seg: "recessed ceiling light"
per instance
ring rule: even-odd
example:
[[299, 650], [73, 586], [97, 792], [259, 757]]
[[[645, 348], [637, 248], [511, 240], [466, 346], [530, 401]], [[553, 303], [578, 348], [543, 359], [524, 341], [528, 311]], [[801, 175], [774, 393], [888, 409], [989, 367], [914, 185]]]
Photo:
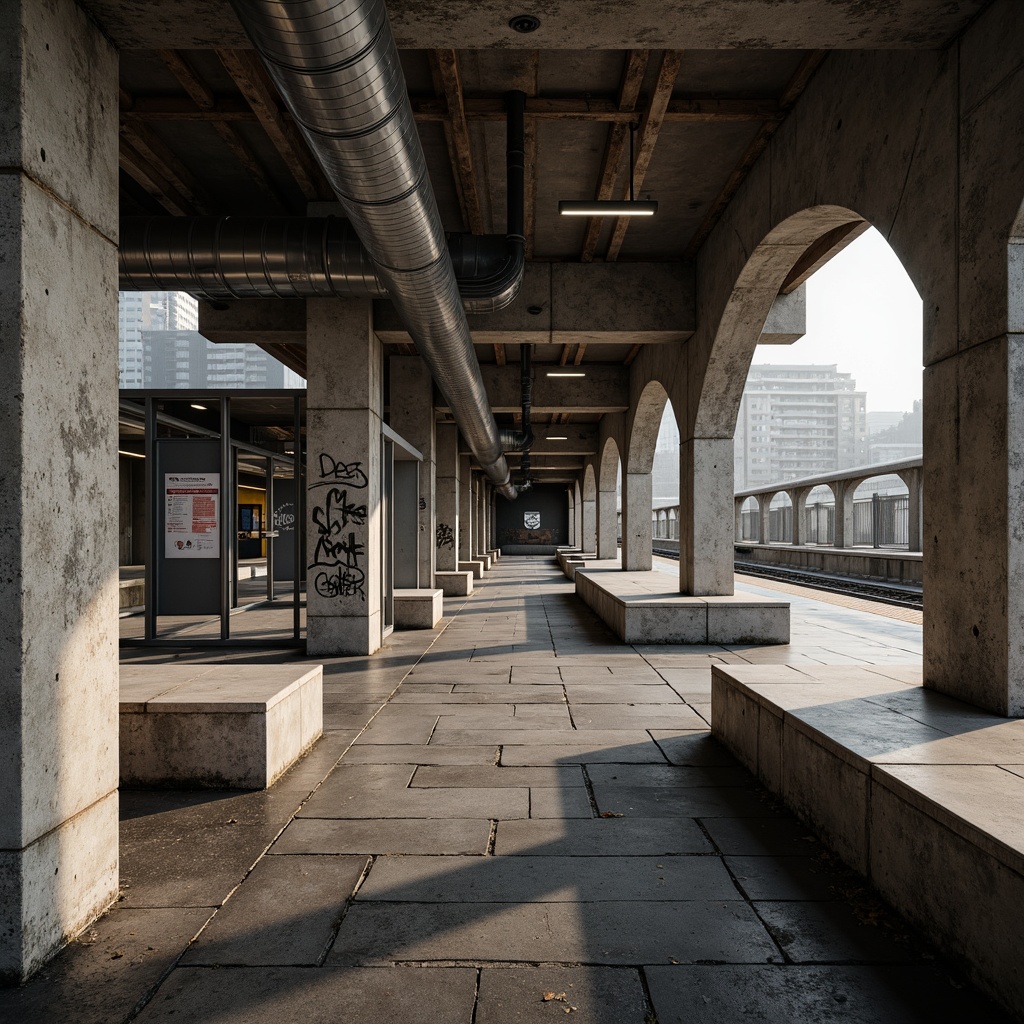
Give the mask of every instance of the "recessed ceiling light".
[[546, 377], [570, 377], [581, 378], [586, 376], [586, 372], [552, 371], [546, 373]]
[[532, 15], [523, 14], [512, 17], [508, 23], [510, 28], [517, 32], [525, 34], [530, 33], [536, 30], [540, 27], [540, 20]]
[[653, 216], [657, 211], [659, 204], [655, 201], [575, 200], [563, 200], [558, 203], [559, 215], [596, 217], [613, 216]]

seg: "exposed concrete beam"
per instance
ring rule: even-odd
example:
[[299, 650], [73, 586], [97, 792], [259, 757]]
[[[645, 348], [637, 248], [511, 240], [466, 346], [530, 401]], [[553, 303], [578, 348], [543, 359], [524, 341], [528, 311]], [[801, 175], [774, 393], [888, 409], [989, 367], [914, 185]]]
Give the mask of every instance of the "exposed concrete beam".
[[[532, 407], [537, 414], [548, 414], [567, 411], [576, 413], [599, 414], [625, 411], [629, 403], [629, 371], [619, 364], [589, 364], [584, 378], [548, 377], [547, 372], [557, 372], [557, 367], [536, 366]], [[480, 367], [491, 408], [497, 413], [515, 414], [520, 408], [520, 379], [518, 366], [498, 367], [492, 364], [485, 364]], [[450, 411], [440, 394], [435, 393], [435, 411], [442, 415]]]
[[159, 171], [145, 155], [136, 148], [136, 137], [122, 130], [119, 146], [119, 167], [169, 213], [176, 216], [194, 216], [199, 212], [191, 198], [185, 195], [163, 174]]
[[[639, 138], [632, 171], [632, 178], [636, 191], [641, 187], [650, 164], [666, 113], [671, 95], [682, 61], [682, 51], [668, 49], [663, 55], [654, 91], [648, 99], [639, 131]], [[615, 222], [605, 259], [611, 263], [617, 259], [629, 222], [629, 217], [618, 217]], [[622, 192], [622, 199], [630, 199], [630, 189], [628, 181]]]
[[773, 304], [761, 333], [759, 344], [787, 345], [795, 342], [806, 334], [806, 288], [802, 286], [789, 294], [780, 294]]
[[[540, 427], [534, 425], [535, 442], [530, 455], [547, 458], [574, 457], [586, 457], [596, 454], [599, 449], [599, 428], [597, 423], [556, 427]], [[464, 443], [460, 447], [460, 454], [470, 454]], [[549, 440], [549, 436], [556, 437], [566, 437], [565, 441]], [[509, 453], [510, 457], [520, 458], [520, 453]]]
[[780, 293], [784, 295], [793, 292], [809, 279], [812, 275], [870, 227], [870, 223], [862, 219], [858, 219], [827, 232], [807, 249], [795, 265], [783, 284]]
[[198, 329], [203, 336], [215, 343], [251, 343], [263, 345], [306, 345], [306, 301], [301, 299], [247, 299], [228, 302], [214, 306], [204, 300], [199, 303]]
[[[603, 156], [596, 199], [600, 201], [609, 200], [612, 195], [630, 130], [629, 123], [619, 121], [611, 126]], [[630, 51], [624, 70], [617, 103], [617, 112], [633, 115], [649, 57], [649, 50]], [[604, 220], [604, 218], [589, 218], [580, 257], [582, 262], [592, 262]]]

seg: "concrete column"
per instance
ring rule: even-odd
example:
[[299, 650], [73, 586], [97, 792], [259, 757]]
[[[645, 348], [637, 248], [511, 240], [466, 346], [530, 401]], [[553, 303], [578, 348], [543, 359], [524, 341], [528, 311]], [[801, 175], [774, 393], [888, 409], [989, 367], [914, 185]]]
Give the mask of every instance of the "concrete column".
[[613, 559], [617, 557], [617, 524], [616, 491], [613, 483], [613, 490], [598, 490], [597, 515], [597, 555], [599, 559]]
[[468, 561], [473, 559], [473, 476], [471, 469], [471, 463], [469, 455], [459, 455], [459, 508], [460, 520], [457, 540], [460, 561]]
[[419, 488], [417, 513], [419, 540], [418, 549], [418, 584], [420, 588], [433, 589], [436, 552], [435, 468], [436, 452], [435, 424], [433, 398], [433, 382], [429, 369], [419, 356], [393, 356], [390, 361], [390, 426], [424, 456], [419, 466]]
[[575, 545], [582, 549], [584, 544], [583, 531], [583, 509], [581, 488], [578, 481], [574, 485], [573, 499], [574, 527]]
[[652, 477], [650, 473], [635, 474], [626, 472], [623, 476], [623, 505], [622, 568], [627, 571], [652, 570], [652, 520], [651, 515], [652, 499]]
[[436, 428], [436, 474], [435, 478], [436, 522], [434, 544], [436, 551], [436, 569], [442, 571], [453, 571], [458, 569], [460, 535], [459, 488], [460, 459], [458, 453], [458, 428], [453, 424], [439, 424]]
[[853, 543], [853, 498], [856, 488], [856, 482], [839, 481], [831, 484], [835, 498], [834, 535], [834, 546], [838, 548], [850, 547]]
[[792, 490], [788, 492], [792, 505], [792, 543], [795, 547], [804, 543], [804, 526], [806, 515], [806, 505], [810, 490], [806, 488]]
[[374, 653], [381, 645], [382, 554], [381, 489], [382, 403], [382, 347], [372, 329], [370, 302], [362, 300], [307, 300], [307, 555], [307, 653], [312, 656]]
[[584, 551], [588, 553], [596, 553], [597, 547], [597, 502], [595, 493], [594, 498], [583, 498], [583, 508], [582, 512], [583, 520], [582, 530]]
[[104, 910], [116, 896], [118, 881], [118, 590], [117, 357], [118, 115], [116, 51], [71, 0], [8, 0], [0, 5], [0, 168], [0, 348], [4, 369], [0, 387], [0, 559], [4, 580], [0, 638], [0, 983], [18, 983]]
[[576, 517], [576, 506], [574, 492], [570, 487], [567, 491], [568, 513], [568, 526], [569, 536], [568, 543], [574, 547], [578, 546], [577, 542]]
[[475, 481], [474, 524], [475, 528], [474, 542], [476, 554], [484, 554], [486, 549], [486, 508], [485, 479], [482, 474], [476, 474]]
[[758, 503], [758, 543], [764, 545], [770, 543], [770, 507], [771, 495], [758, 495], [756, 499]]
[[734, 500], [734, 540], [740, 543], [743, 539], [742, 534], [742, 511], [746, 498], [738, 498]]
[[682, 441], [680, 451], [680, 496], [679, 519], [680, 563], [680, 592], [698, 596], [729, 595], [734, 591], [734, 524], [730, 523], [727, 511], [733, 499], [733, 440], [729, 438], [691, 439]]
[[921, 507], [922, 473], [920, 469], [911, 469], [899, 474], [901, 478], [908, 487], [908, 550], [912, 552], [920, 552], [922, 548], [921, 523]]

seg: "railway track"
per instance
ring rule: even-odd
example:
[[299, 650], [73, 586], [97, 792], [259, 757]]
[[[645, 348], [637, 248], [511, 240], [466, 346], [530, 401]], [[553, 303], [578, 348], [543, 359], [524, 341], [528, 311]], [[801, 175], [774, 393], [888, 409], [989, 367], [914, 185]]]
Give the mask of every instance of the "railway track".
[[921, 588], [900, 584], [890, 584], [883, 581], [863, 579], [735, 560], [735, 571], [749, 576], [778, 580], [829, 592], [864, 598], [907, 608], [920, 609], [924, 606]]

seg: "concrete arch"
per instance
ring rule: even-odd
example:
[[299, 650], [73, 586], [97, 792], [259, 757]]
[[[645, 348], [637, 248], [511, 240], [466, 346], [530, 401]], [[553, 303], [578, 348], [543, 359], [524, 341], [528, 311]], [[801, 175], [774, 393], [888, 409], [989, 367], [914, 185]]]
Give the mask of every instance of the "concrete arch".
[[626, 447], [625, 471], [631, 474], [650, 473], [652, 468], [656, 446], [665, 407], [669, 400], [669, 393], [660, 380], [651, 379], [643, 387], [633, 409], [627, 432]]
[[592, 461], [588, 460], [584, 469], [582, 487], [582, 522], [581, 545], [585, 553], [597, 553], [597, 478]]
[[613, 435], [605, 436], [598, 455], [597, 485], [598, 489], [597, 524], [597, 554], [599, 559], [615, 559], [618, 554], [618, 485], [621, 463], [618, 443]]

